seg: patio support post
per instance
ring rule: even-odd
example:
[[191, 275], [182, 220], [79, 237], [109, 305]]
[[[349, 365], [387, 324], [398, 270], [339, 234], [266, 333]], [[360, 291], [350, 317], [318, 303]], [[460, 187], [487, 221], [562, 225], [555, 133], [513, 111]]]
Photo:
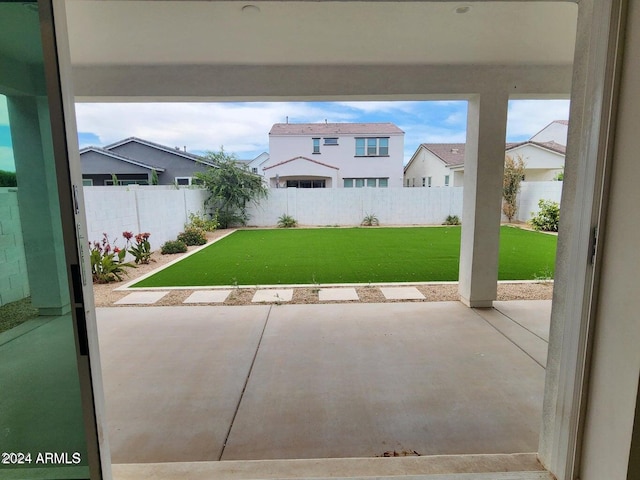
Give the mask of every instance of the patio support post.
[[18, 185], [18, 200], [32, 303], [38, 310], [40, 315], [63, 315], [70, 311], [69, 296], [62, 233], [59, 223], [60, 213], [50, 128], [50, 119], [47, 98], [42, 96], [9, 96], [7, 102]]
[[460, 300], [469, 307], [490, 307], [497, 296], [499, 233], [501, 217], [502, 185], [504, 165], [507, 113], [509, 97], [507, 91], [485, 93], [471, 97], [468, 102], [467, 136], [466, 143], [461, 244], [459, 278], [459, 290]]

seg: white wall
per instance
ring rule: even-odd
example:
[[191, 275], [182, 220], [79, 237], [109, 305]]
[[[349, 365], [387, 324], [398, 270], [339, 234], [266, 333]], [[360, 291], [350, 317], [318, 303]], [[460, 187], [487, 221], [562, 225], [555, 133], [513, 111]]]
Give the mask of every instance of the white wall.
[[30, 294], [22, 232], [19, 214], [16, 188], [0, 188], [0, 306], [25, 298]]
[[567, 140], [568, 126], [558, 123], [553, 122], [538, 133], [531, 137], [531, 141], [539, 142], [543, 143], [553, 141], [559, 144], [563, 145], [567, 145]]
[[166, 240], [174, 240], [183, 229], [190, 213], [204, 212], [204, 202], [208, 196], [208, 191], [201, 189], [185, 188], [177, 189], [172, 186], [149, 186], [107, 187], [95, 186], [93, 187], [84, 187], [84, 191], [88, 238], [90, 242], [101, 240], [103, 232], [108, 234], [112, 241], [119, 239], [116, 243], [121, 248], [124, 244], [122, 231], [130, 231], [134, 233], [149, 232], [152, 249], [157, 250]]
[[[432, 176], [432, 187], [437, 187], [444, 186], [445, 175], [449, 175], [449, 185], [454, 187], [454, 172], [449, 169], [439, 158], [432, 153], [421, 147], [417, 155], [411, 163], [404, 174], [404, 186], [414, 187], [422, 187], [422, 178]], [[463, 186], [461, 184], [455, 186]]]
[[[305, 157], [340, 168], [336, 187], [343, 188], [343, 178], [389, 178], [389, 187], [401, 187], [403, 172], [404, 146], [404, 135], [390, 134], [357, 135], [359, 137], [389, 137], [389, 157], [355, 157], [355, 135], [316, 135], [302, 136], [298, 135], [284, 136], [270, 136], [269, 143], [270, 160], [264, 164], [263, 168], [300, 156]], [[320, 154], [314, 154], [312, 141], [313, 137], [320, 138]], [[338, 145], [324, 145], [324, 137], [338, 137]], [[265, 170], [265, 176], [272, 178], [278, 173], [282, 177], [278, 168]]]
[[[602, 269], [599, 281], [598, 306], [594, 321], [594, 337], [582, 459], [583, 464], [580, 478], [584, 480], [628, 480], [640, 478], [637, 459], [639, 447], [636, 443], [630, 451], [633, 430], [640, 428], [639, 418], [635, 417], [640, 366], [640, 297], [639, 293], [640, 253], [637, 240], [640, 236], [640, 189], [637, 182], [640, 177], [640, 163], [636, 160], [640, 146], [640, 19], [640, 1], [630, 1], [629, 6], [623, 62], [611, 168], [611, 182], [609, 192], [601, 261]], [[635, 471], [626, 472], [630, 456], [634, 461]]]
[[249, 226], [272, 226], [277, 224], [278, 217], [285, 213], [292, 216], [302, 225], [358, 225], [366, 214], [375, 214], [382, 225], [441, 224], [448, 215], [462, 215], [462, 188], [456, 188], [362, 188], [336, 189], [290, 189], [271, 189], [269, 197], [258, 206], [252, 206], [249, 210], [250, 215]]
[[534, 181], [530, 182], [522, 182], [520, 192], [518, 196], [518, 204], [517, 218], [519, 221], [526, 222], [530, 220], [533, 213], [539, 212], [538, 203], [540, 199], [550, 200], [561, 203], [561, 195], [563, 182], [559, 181], [553, 181], [539, 182]]

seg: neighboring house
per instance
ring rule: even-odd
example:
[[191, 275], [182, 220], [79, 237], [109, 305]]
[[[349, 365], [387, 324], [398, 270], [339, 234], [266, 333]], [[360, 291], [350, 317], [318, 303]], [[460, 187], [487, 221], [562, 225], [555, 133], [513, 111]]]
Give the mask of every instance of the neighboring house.
[[135, 137], [131, 137], [101, 148], [97, 147], [87, 147], [80, 151], [81, 164], [84, 185], [113, 185], [115, 177], [120, 185], [138, 184], [145, 185], [152, 184], [154, 170], [158, 176], [158, 185], [190, 185], [194, 183], [194, 173], [203, 172], [215, 165], [202, 157], [189, 153], [178, 148], [169, 147]]
[[[404, 169], [404, 187], [455, 186], [464, 186], [464, 163], [465, 143], [429, 144], [424, 143], [420, 145], [407, 164]], [[568, 122], [563, 120], [557, 120], [552, 122], [526, 142], [506, 144], [505, 155], [509, 155], [515, 159], [522, 158], [525, 164], [524, 181], [550, 181], [556, 179], [564, 168]]]
[[422, 187], [463, 186], [465, 144], [461, 143], [435, 144], [422, 143], [418, 148], [404, 168], [404, 187]]
[[239, 159], [237, 162], [252, 173], [264, 176], [263, 168], [265, 164], [270, 158], [269, 153], [264, 152], [259, 155], [253, 159]]
[[269, 160], [261, 164], [262, 172], [270, 186], [276, 188], [296, 187], [301, 188], [318, 188], [401, 187], [404, 140], [404, 132], [392, 123], [332, 123], [300, 124], [281, 123], [274, 124], [269, 134]]

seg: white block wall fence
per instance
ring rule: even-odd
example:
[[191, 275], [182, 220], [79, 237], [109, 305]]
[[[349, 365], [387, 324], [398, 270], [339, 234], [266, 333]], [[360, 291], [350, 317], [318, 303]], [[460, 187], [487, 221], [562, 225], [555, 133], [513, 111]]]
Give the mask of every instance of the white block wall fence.
[[19, 214], [16, 188], [0, 188], [0, 306], [28, 297], [30, 293], [21, 225]]
[[[425, 188], [410, 188], [297, 189], [271, 189], [269, 197], [256, 206], [249, 206], [249, 226], [275, 226], [279, 216], [285, 213], [292, 216], [302, 225], [358, 225], [367, 214], [375, 214], [382, 225], [426, 225], [441, 224], [448, 215], [462, 215], [462, 187], [439, 187]], [[192, 188], [176, 188], [172, 186], [97, 186], [84, 188], [88, 241], [100, 241], [104, 232], [122, 248], [123, 244], [122, 231], [151, 232], [151, 246], [156, 251], [166, 240], [173, 240], [182, 231], [190, 213], [201, 213], [205, 211], [204, 203], [208, 196], [207, 190]], [[19, 214], [16, 188], [0, 188], [0, 306], [26, 297], [30, 294]], [[538, 209], [538, 200], [545, 199], [560, 202], [562, 182], [522, 182], [517, 219], [526, 223]]]
[[278, 219], [283, 213], [293, 217], [302, 225], [359, 225], [366, 214], [374, 214], [383, 225], [441, 224], [448, 215], [462, 215], [462, 187], [401, 188], [358, 188], [336, 189], [271, 189], [268, 198], [249, 208], [249, 226], [272, 226], [277, 224]]
[[157, 250], [166, 241], [175, 240], [178, 234], [183, 231], [190, 213], [203, 213], [205, 201], [209, 193], [202, 189], [183, 188], [177, 189], [171, 186], [93, 186], [84, 188], [85, 206], [87, 221], [87, 233], [89, 242], [100, 241], [105, 233], [120, 247], [124, 246], [123, 231], [129, 231], [135, 234], [145, 232], [151, 233], [150, 242], [153, 250]]

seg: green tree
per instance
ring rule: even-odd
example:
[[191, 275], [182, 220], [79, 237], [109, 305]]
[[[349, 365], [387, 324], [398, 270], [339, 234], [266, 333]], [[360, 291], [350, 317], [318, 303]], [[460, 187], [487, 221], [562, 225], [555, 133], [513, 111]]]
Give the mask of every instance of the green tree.
[[517, 196], [520, 190], [520, 185], [524, 177], [525, 163], [520, 155], [515, 159], [507, 154], [505, 161], [503, 183], [503, 205], [502, 210], [510, 223], [515, 216], [517, 211]]
[[14, 172], [10, 172], [2, 170], [0, 170], [0, 187], [13, 187], [17, 186], [16, 174]]
[[157, 171], [154, 169], [153, 171], [152, 169], [151, 180], [151, 185], [155, 185], [154, 186], [159, 184], [159, 180]]
[[251, 203], [258, 203], [260, 199], [268, 197], [268, 190], [261, 177], [250, 172], [238, 165], [236, 156], [227, 154], [222, 147], [219, 152], [206, 152], [205, 158], [217, 166], [208, 168], [205, 172], [199, 172], [194, 175], [206, 187], [210, 194], [206, 204], [211, 207], [221, 228], [227, 228], [234, 225], [246, 225], [248, 219], [247, 206]]

